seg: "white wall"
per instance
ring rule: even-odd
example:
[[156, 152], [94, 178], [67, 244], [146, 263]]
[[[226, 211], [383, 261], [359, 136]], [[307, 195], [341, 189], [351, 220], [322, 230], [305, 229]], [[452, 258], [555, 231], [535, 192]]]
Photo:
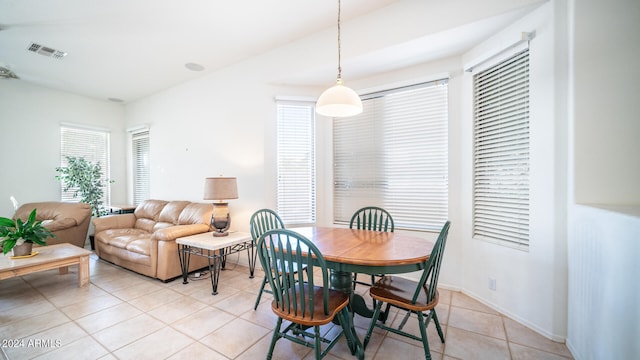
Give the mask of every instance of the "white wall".
[[[496, 53], [512, 40], [520, 38], [522, 32], [535, 31], [536, 36], [530, 43], [530, 195], [529, 250], [521, 250], [472, 238], [472, 191], [473, 187], [472, 170], [473, 119], [472, 110], [472, 73], [465, 72], [461, 105], [462, 111], [460, 132], [451, 137], [460, 137], [463, 156], [460, 164], [462, 203], [466, 205], [462, 214], [464, 221], [460, 224], [462, 236], [461, 243], [463, 250], [460, 262], [465, 265], [461, 286], [463, 291], [495, 308], [546, 336], [557, 341], [563, 341], [566, 335], [567, 268], [566, 253], [566, 233], [564, 220], [566, 199], [566, 166], [558, 166], [566, 163], [566, 148], [563, 144], [566, 137], [566, 118], [556, 114], [557, 98], [567, 98], [562, 94], [557, 94], [556, 81], [563, 81], [555, 54], [556, 33], [555, 24], [556, 11], [553, 3], [547, 3], [465, 54], [462, 60], [463, 64], [470, 64], [487, 54]], [[496, 291], [488, 290], [489, 277], [496, 279]]]
[[60, 184], [55, 178], [55, 168], [60, 165], [60, 123], [65, 122], [111, 129], [112, 178], [117, 181], [112, 186], [112, 202], [125, 202], [126, 186], [125, 168], [121, 165], [125, 160], [125, 144], [122, 130], [124, 110], [122, 106], [32, 85], [20, 80], [0, 80], [0, 133], [3, 137], [0, 141], [0, 153], [4, 159], [0, 171], [0, 216], [13, 216], [13, 208], [9, 198], [12, 194], [21, 203], [40, 201], [60, 201]]
[[577, 181], [574, 185], [576, 203], [635, 205], [640, 204], [640, 161], [636, 158], [640, 152], [640, 126], [638, 102], [640, 98], [640, 72], [637, 67], [640, 54], [640, 2], [633, 0], [600, 1], [591, 0], [587, 1], [575, 1], [575, 23], [573, 43], [574, 69], [575, 114], [574, 135], [575, 159], [574, 168]]
[[[569, 255], [568, 332], [567, 345], [576, 359], [640, 359], [640, 284], [638, 280], [640, 251], [640, 163], [637, 157], [640, 152], [638, 110], [640, 96], [640, 72], [636, 60], [640, 54], [640, 43], [636, 37], [640, 32], [640, 2], [621, 0], [603, 2], [595, 0], [572, 1], [570, 48], [572, 52], [570, 92], [570, 134], [568, 146], [570, 153], [568, 244]], [[598, 203], [597, 207], [581, 204]]]
[[238, 177], [238, 199], [229, 202], [232, 219], [232, 229], [247, 231], [250, 215], [256, 210], [267, 205], [267, 199], [272, 197], [273, 191], [267, 189], [265, 172], [265, 142], [275, 136], [275, 108], [273, 98], [276, 92], [249, 68], [238, 65], [235, 70], [222, 71], [171, 89], [128, 106], [126, 116], [128, 126], [144, 123], [150, 125], [151, 147], [151, 197], [169, 200], [185, 200], [202, 202], [204, 178], [221, 175]]

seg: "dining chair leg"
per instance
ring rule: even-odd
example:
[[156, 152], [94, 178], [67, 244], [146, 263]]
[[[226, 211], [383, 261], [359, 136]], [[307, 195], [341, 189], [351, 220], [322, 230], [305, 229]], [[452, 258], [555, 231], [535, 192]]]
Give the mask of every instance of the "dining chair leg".
[[426, 326], [422, 326], [423, 323], [424, 325], [424, 317], [422, 312], [417, 312], [418, 320], [421, 325], [419, 328], [425, 354], [425, 359], [427, 360], [431, 360], [430, 348], [429, 347], [428, 343]]
[[278, 317], [276, 327], [275, 327], [271, 342], [266, 359], [271, 360], [272, 358], [276, 342], [279, 338], [281, 336], [279, 336], [281, 329], [282, 322], [282, 318]]
[[267, 279], [265, 276], [262, 281], [262, 283], [254, 306], [254, 310], [257, 310], [257, 308], [260, 302], [262, 294], [264, 290], [267, 280]]
[[354, 325], [352, 321], [352, 315], [348, 309], [345, 308], [339, 312], [337, 316], [347, 341], [347, 344], [350, 350], [352, 355], [356, 355], [357, 359], [364, 359], [364, 349], [363, 347], [357, 338]]
[[357, 284], [357, 277], [358, 273], [356, 272], [354, 272], [352, 276], [353, 276], [353, 291], [355, 292]]
[[314, 342], [315, 344], [314, 349], [315, 355], [315, 359], [320, 360], [322, 357], [322, 352], [321, 343], [322, 345], [321, 339], [320, 330], [319, 326], [314, 326]]
[[382, 302], [377, 302], [376, 306], [374, 309], [373, 315], [363, 343], [364, 350], [366, 348], [371, 337], [371, 335], [375, 326], [375, 324], [380, 314], [382, 305]]
[[434, 307], [434, 309], [431, 310], [431, 314], [434, 322], [436, 326], [437, 331], [442, 343], [445, 343], [445, 340], [441, 326], [438, 319], [437, 314]]
[[346, 311], [346, 316], [343, 308], [337, 315], [339, 323], [342, 328], [344, 334], [347, 341], [347, 344], [352, 355], [354, 355], [356, 351], [355, 344], [353, 340], [353, 334], [351, 331], [350, 323], [349, 319], [352, 315], [348, 309]]
[[[374, 285], [376, 281], [375, 279], [375, 275], [371, 274], [371, 286], [373, 286]], [[372, 299], [372, 307], [375, 308], [376, 304], [376, 300], [374, 299]]]
[[389, 305], [391, 304], [386, 304], [385, 310], [381, 312], [380, 318], [379, 319], [382, 323], [386, 323], [386, 321], [389, 315], [391, 306]]
[[[406, 324], [406, 323], [409, 318], [411, 314], [411, 312], [407, 311], [405, 315], [398, 328], [400, 330], [402, 330]], [[426, 324], [425, 325], [426, 327]]]

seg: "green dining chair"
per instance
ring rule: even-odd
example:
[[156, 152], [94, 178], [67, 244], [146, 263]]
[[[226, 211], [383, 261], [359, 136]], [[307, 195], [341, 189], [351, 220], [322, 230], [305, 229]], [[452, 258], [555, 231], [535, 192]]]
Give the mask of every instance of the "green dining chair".
[[[255, 247], [261, 235], [270, 230], [275, 229], [284, 229], [285, 227], [284, 222], [276, 212], [270, 209], [260, 209], [255, 212], [250, 219], [250, 231]], [[263, 292], [271, 293], [271, 290], [265, 290], [265, 286], [267, 282], [267, 277], [265, 276], [262, 281], [260, 289], [253, 309], [256, 310], [259, 304]], [[255, 263], [255, 258], [257, 255], [257, 250], [253, 255], [254, 257], [253, 262]]]
[[[357, 354], [358, 359], [364, 359], [364, 350], [357, 340], [348, 306], [350, 297], [347, 293], [329, 288], [329, 274], [326, 262], [321, 252], [312, 242], [302, 235], [287, 229], [269, 230], [261, 236], [257, 245], [259, 259], [273, 292], [272, 310], [278, 317], [266, 359], [271, 359], [277, 341], [283, 338], [304, 346], [314, 349], [315, 359], [323, 359], [344, 334], [352, 355]], [[340, 326], [339, 331], [330, 331], [325, 334], [321, 333], [320, 327], [330, 323], [336, 318]], [[282, 330], [283, 320], [289, 322]], [[295, 271], [305, 266], [307, 271]]]
[[[370, 296], [377, 301], [373, 316], [364, 341], [365, 349], [370, 339], [374, 326], [415, 340], [422, 341], [426, 360], [431, 358], [426, 329], [432, 318], [440, 338], [443, 344], [445, 340], [435, 309], [439, 299], [437, 287], [441, 263], [451, 221], [447, 221], [442, 228], [421, 276], [419, 282], [400, 277], [385, 276], [369, 289]], [[397, 328], [386, 325], [378, 320], [383, 303], [387, 304], [385, 312], [388, 312], [390, 306], [407, 311], [405, 316]], [[416, 314], [421, 337], [419, 337], [402, 330], [411, 314]]]
[[[371, 206], [367, 206], [356, 211], [352, 216], [350, 223], [350, 228], [388, 232], [394, 232], [394, 222], [392, 217], [388, 211], [380, 207]], [[357, 279], [358, 273], [353, 273], [353, 289], [356, 290], [357, 284], [368, 286], [372, 286], [375, 282], [376, 276], [383, 276], [383, 274], [371, 274], [370, 283], [359, 281]], [[375, 308], [375, 301], [373, 305]]]
[[[255, 212], [250, 219], [250, 232], [255, 245], [256, 245], [261, 235], [270, 230], [277, 229], [284, 229], [285, 227], [284, 222], [276, 212], [270, 209], [260, 209]], [[271, 290], [265, 288], [267, 281], [267, 277], [265, 276], [262, 281], [260, 289], [253, 309], [256, 310], [260, 302], [263, 292], [271, 294]], [[257, 252], [253, 252], [253, 262], [255, 265], [255, 257], [257, 256]]]

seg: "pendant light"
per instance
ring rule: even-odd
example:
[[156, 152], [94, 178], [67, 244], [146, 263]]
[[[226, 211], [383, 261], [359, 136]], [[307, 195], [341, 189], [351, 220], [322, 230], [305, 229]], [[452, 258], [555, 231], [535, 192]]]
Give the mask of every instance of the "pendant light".
[[357, 115], [363, 111], [363, 107], [361, 99], [355, 91], [343, 85], [343, 81], [341, 75], [341, 39], [340, 34], [341, 26], [341, 2], [338, 0], [338, 19], [337, 23], [338, 33], [338, 74], [336, 84], [323, 92], [318, 99], [316, 105], [316, 112], [321, 115], [329, 117], [345, 117]]

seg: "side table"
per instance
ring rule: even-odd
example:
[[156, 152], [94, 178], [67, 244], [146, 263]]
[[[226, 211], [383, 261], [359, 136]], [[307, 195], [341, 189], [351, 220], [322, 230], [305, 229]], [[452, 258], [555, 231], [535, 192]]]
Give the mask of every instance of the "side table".
[[135, 211], [136, 207], [135, 205], [113, 205], [109, 207], [109, 213], [112, 214], [119, 214], [132, 213]]
[[240, 251], [247, 250], [248, 252], [250, 272], [250, 278], [253, 278], [255, 267], [255, 261], [252, 261], [253, 255], [255, 248], [252, 237], [249, 233], [239, 232], [230, 232], [228, 236], [220, 237], [214, 237], [212, 232], [208, 232], [190, 236], [178, 238], [176, 240], [184, 284], [188, 284], [188, 272], [191, 255], [207, 257], [209, 260], [209, 270], [211, 275], [212, 295], [217, 295], [220, 272], [225, 267], [226, 256]]

